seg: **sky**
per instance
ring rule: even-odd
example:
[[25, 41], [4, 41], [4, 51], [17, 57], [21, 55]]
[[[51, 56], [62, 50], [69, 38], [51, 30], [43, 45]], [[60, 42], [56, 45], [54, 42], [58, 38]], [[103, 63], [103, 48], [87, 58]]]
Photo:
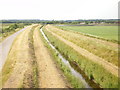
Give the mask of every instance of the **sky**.
[[2, 13], [0, 15], [0, 19], [33, 19], [50, 20], [67, 20], [84, 19], [117, 19], [118, 17], [118, 3], [120, 0], [1, 0], [0, 5], [0, 9]]

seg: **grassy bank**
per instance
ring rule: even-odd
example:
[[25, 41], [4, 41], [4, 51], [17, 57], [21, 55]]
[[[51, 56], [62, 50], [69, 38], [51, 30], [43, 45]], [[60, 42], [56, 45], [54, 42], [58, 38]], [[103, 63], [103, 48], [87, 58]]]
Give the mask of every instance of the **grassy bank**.
[[98, 56], [109, 62], [114, 64], [114, 65], [118, 66], [118, 47], [116, 46], [117, 47], [110, 46], [106, 44], [101, 42], [97, 42], [97, 41], [86, 36], [77, 34], [72, 32], [62, 30], [58, 29], [58, 30], [53, 27], [49, 26], [47, 26], [48, 29], [62, 37], [68, 40], [81, 47]]
[[18, 31], [28, 25], [29, 25], [31, 24], [23, 23], [11, 23], [13, 24], [9, 23], [3, 23], [0, 28], [1, 28], [0, 33], [0, 37], [2, 37], [0, 40], [1, 42], [3, 40], [12, 34]]
[[70, 83], [73, 88], [84, 88], [85, 87], [80, 80], [79, 80], [74, 76], [72, 75], [69, 69], [61, 60], [55, 52], [48, 44], [44, 38], [40, 32], [40, 37], [41, 37], [44, 43], [44, 44], [48, 49], [50, 54], [53, 59], [53, 61], [54, 59], [57, 64], [59, 69], [60, 67], [60, 71], [61, 69], [64, 75], [67, 79], [69, 83]]
[[98, 84], [102, 87], [105, 88], [118, 88], [118, 78], [110, 73], [101, 66], [93, 62], [87, 58], [84, 57], [79, 54], [70, 47], [63, 42], [58, 39], [55, 37], [50, 33], [45, 30], [44, 29], [45, 34], [46, 34], [50, 41], [58, 50], [67, 60], [71, 61], [75, 61], [84, 72], [85, 70], [86, 75], [90, 78], [88, 79], [92, 79]]

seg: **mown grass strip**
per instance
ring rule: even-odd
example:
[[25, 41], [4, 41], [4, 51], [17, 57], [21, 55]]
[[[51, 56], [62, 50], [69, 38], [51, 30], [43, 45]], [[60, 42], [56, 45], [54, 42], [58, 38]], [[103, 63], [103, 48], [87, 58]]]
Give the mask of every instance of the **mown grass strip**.
[[96, 63], [93, 62], [87, 58], [84, 57], [79, 54], [70, 47], [63, 42], [59, 40], [59, 39], [55, 37], [50, 33], [45, 30], [44, 31], [50, 41], [58, 50], [66, 59], [70, 61], [74, 61], [77, 62], [77, 63], [82, 70], [85, 71], [86, 75], [90, 78], [88, 79], [92, 79], [98, 84], [102, 87], [105, 88], [118, 88], [118, 77], [115, 76], [110, 73], [101, 66]]

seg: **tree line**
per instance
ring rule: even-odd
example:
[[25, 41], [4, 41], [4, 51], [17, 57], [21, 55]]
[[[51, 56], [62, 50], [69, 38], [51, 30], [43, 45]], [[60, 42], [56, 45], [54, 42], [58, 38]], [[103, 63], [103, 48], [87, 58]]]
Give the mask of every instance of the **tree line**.
[[29, 23], [27, 24], [31, 23], [35, 23], [46, 24], [79, 24], [84, 23], [86, 24], [99, 23], [97, 24], [102, 23], [119, 23], [119, 20], [117, 19], [97, 19], [85, 20], [79, 19], [81, 20], [41, 20], [38, 19], [34, 20], [1, 20], [0, 23]]

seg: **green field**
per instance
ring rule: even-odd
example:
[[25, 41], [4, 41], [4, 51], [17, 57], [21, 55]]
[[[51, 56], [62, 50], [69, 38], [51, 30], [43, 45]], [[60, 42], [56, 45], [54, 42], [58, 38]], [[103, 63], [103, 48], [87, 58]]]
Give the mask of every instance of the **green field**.
[[67, 30], [71, 30], [79, 32], [92, 36], [105, 39], [116, 41], [118, 41], [118, 27], [116, 26], [58, 26], [61, 28]]

